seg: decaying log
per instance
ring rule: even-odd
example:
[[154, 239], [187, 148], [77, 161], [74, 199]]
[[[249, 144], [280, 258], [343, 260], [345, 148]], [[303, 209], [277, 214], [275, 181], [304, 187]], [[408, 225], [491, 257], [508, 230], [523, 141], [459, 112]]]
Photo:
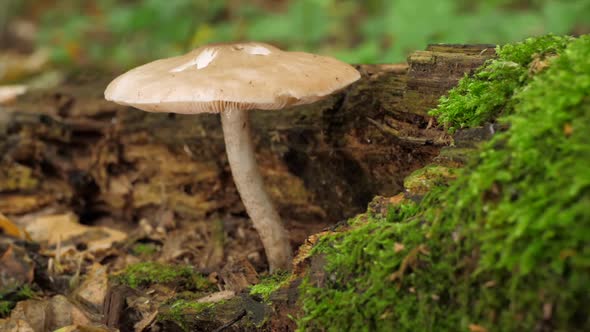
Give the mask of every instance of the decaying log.
[[[148, 113], [110, 103], [103, 99], [104, 88], [113, 75], [85, 73], [75, 75], [57, 89], [29, 93], [14, 104], [0, 110], [0, 209], [4, 214], [24, 214], [49, 206], [66, 206], [75, 210], [84, 222], [104, 214], [131, 220], [149, 216], [159, 209], [166, 209], [190, 218], [199, 218], [214, 212], [244, 213], [233, 183], [225, 155], [220, 122], [217, 115], [192, 116]], [[374, 195], [392, 195], [401, 190], [403, 178], [411, 171], [429, 162], [448, 141], [444, 132], [434, 127], [426, 112], [463, 76], [494, 55], [494, 47], [487, 45], [464, 46], [434, 45], [425, 50], [413, 53], [404, 65], [360, 65], [361, 80], [345, 91], [318, 103], [278, 112], [254, 111], [251, 115], [259, 162], [271, 195], [286, 219], [302, 223], [312, 223], [317, 220], [336, 221], [362, 211]]]

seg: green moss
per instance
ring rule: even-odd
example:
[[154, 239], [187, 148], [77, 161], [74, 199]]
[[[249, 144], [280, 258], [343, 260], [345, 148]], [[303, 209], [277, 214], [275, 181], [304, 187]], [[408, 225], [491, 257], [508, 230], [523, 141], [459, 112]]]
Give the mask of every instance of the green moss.
[[36, 294], [36, 292], [28, 285], [24, 285], [17, 291], [16, 296], [19, 300], [29, 299], [34, 297]]
[[26, 300], [34, 297], [37, 293], [28, 285], [24, 285], [21, 287], [16, 289], [8, 290], [6, 289], [0, 292], [0, 318], [7, 317], [18, 301]]
[[542, 61], [546, 58], [562, 51], [572, 38], [549, 35], [544, 37], [531, 38], [519, 43], [506, 45], [496, 49], [497, 59], [490, 60], [473, 75], [464, 77], [455, 88], [450, 91], [447, 96], [441, 98], [438, 107], [430, 112], [441, 123], [452, 132], [460, 128], [478, 126], [495, 118], [499, 115], [512, 113], [514, 106], [514, 100], [510, 98], [530, 82], [535, 71], [530, 67], [534, 60]]
[[[231, 327], [236, 330], [258, 330], [264, 323], [264, 319], [269, 313], [264, 305], [254, 301], [245, 296], [237, 296], [230, 299], [216, 302], [209, 302], [203, 303], [198, 301], [199, 296], [193, 296], [189, 294], [184, 294], [176, 298], [167, 304], [160, 307], [159, 310], [158, 320], [164, 324], [165, 330], [172, 323], [185, 331], [211, 331], [219, 329], [221, 325], [239, 317], [242, 317]], [[169, 328], [175, 330], [175, 328]]]
[[8, 301], [0, 300], [0, 318], [2, 318], [7, 317], [10, 313], [15, 304], [14, 302], [10, 301]]
[[263, 278], [262, 278], [260, 282], [250, 288], [250, 294], [254, 295], [258, 295], [262, 297], [264, 301], [268, 301], [271, 294], [283, 286], [287, 284], [291, 276], [291, 274], [287, 272], [279, 272]]
[[131, 249], [132, 253], [137, 256], [146, 256], [155, 254], [158, 250], [158, 246], [152, 243], [136, 243]]
[[181, 266], [167, 265], [155, 262], [143, 262], [130, 265], [122, 272], [114, 277], [117, 281], [134, 288], [145, 286], [156, 283], [170, 283], [174, 282], [185, 286], [190, 289], [204, 290], [214, 286], [205, 277], [198, 273], [190, 266]]
[[410, 194], [417, 195], [423, 195], [430, 191], [431, 189], [456, 178], [457, 169], [438, 165], [430, 165], [415, 171], [404, 180], [404, 187]]
[[216, 305], [220, 305], [220, 302], [216, 303], [204, 302], [198, 302], [185, 299], [177, 299], [167, 306], [167, 310], [162, 310], [159, 316], [158, 315], [158, 320], [163, 321], [167, 320], [175, 322], [179, 326], [184, 330], [188, 330], [186, 319], [187, 314], [192, 316], [197, 315], [205, 310], [209, 309]]
[[[352, 221], [349, 231], [325, 236], [313, 251], [325, 255], [327, 276], [320, 283], [308, 276], [301, 289], [304, 315], [298, 319], [300, 331], [326, 330], [331, 331], [467, 331], [479, 327], [492, 331], [527, 331], [540, 330], [573, 331], [590, 330], [590, 318], [588, 314], [590, 271], [590, 180], [588, 169], [590, 162], [590, 61], [590, 36], [583, 36], [570, 42], [557, 58], [551, 60], [549, 67], [531, 79], [508, 100], [498, 105], [502, 108], [512, 107], [511, 111], [503, 114], [499, 121], [510, 124], [509, 129], [497, 135], [483, 146], [478, 158], [464, 168], [454, 182], [433, 188], [417, 206], [406, 202], [387, 218], [376, 218], [369, 215]], [[522, 61], [534, 53], [521, 50], [524, 44], [515, 45], [510, 61]]]

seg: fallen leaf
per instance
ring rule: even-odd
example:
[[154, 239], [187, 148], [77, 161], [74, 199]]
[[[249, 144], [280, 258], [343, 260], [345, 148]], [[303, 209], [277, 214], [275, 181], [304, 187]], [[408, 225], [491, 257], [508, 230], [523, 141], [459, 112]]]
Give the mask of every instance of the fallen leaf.
[[31, 194], [15, 193], [5, 193], [0, 201], [0, 211], [9, 214], [23, 214], [38, 210], [48, 205], [54, 201], [54, 197], [49, 194], [40, 192], [42, 193]]
[[13, 289], [32, 282], [34, 275], [34, 263], [27, 254], [25, 249], [21, 247], [9, 244], [7, 249], [0, 257], [0, 289]]
[[45, 322], [54, 329], [69, 325], [87, 325], [91, 323], [86, 313], [85, 313], [71, 302], [63, 295], [57, 295], [50, 299], [47, 312], [49, 321]]
[[86, 247], [86, 250], [91, 252], [103, 249], [107, 249], [111, 247], [113, 243], [125, 240], [127, 237], [126, 233], [105, 227], [95, 227], [79, 224], [77, 218], [74, 214], [68, 213], [67, 214], [53, 215], [39, 217], [26, 226], [26, 229], [29, 233], [32, 239], [38, 242], [46, 243], [49, 246], [57, 246], [59, 243], [61, 252], [65, 252], [76, 247], [76, 245], [83, 243]]
[[27, 322], [23, 320], [7, 319], [0, 319], [0, 331], [9, 332], [36, 332]]
[[107, 327], [101, 326], [76, 325], [68, 325], [54, 331], [52, 332], [113, 332], [118, 331], [120, 330], [111, 329]]
[[204, 297], [198, 299], [197, 302], [202, 303], [214, 303], [222, 301], [231, 299], [235, 296], [235, 292], [233, 291], [228, 290], [225, 290], [217, 292], [208, 295]]
[[0, 105], [5, 104], [7, 104], [15, 100], [19, 96], [23, 94], [27, 91], [27, 87], [24, 85], [2, 85], [4, 86], [0, 86]]
[[35, 300], [25, 300], [17, 303], [15, 307], [11, 313], [10, 319], [16, 321], [21, 320], [26, 322], [31, 327], [33, 331], [45, 331], [46, 309], [48, 303], [47, 301]]
[[85, 279], [80, 286], [75, 292], [75, 298], [93, 309], [98, 313], [102, 308], [107, 293], [108, 283], [107, 268], [97, 263], [94, 263], [86, 275]]
[[67, 214], [40, 216], [25, 227], [34, 241], [41, 242], [47, 242], [48, 245], [55, 245], [61, 242], [63, 242], [72, 237], [82, 234], [87, 231], [87, 226], [79, 224], [75, 215], [68, 213]]
[[31, 239], [28, 233], [15, 224], [0, 212], [0, 229], [2, 234], [21, 239], [28, 240], [30, 241]]
[[0, 74], [0, 82], [4, 82], [15, 81], [31, 75], [37, 73], [41, 72], [48, 62], [49, 58], [49, 51], [42, 49], [30, 54], [22, 54], [14, 52], [11, 52], [0, 54], [0, 61], [3, 65], [3, 70]]

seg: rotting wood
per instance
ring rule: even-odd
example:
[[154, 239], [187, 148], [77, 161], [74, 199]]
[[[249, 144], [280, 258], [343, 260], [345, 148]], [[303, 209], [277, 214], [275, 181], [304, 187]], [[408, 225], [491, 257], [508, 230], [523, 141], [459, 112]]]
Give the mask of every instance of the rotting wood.
[[[163, 207], [187, 218], [197, 218], [216, 212], [244, 213], [232, 181], [224, 151], [220, 124], [217, 115], [190, 116], [147, 113], [106, 102], [101, 95], [111, 75], [85, 73], [72, 76], [66, 84], [50, 91], [32, 92], [0, 112], [0, 211], [9, 214], [29, 213], [47, 206], [64, 206], [77, 212], [86, 223], [97, 215], [106, 214], [131, 220], [149, 216]], [[360, 212], [375, 195], [393, 195], [401, 190], [403, 178], [413, 170], [429, 162], [438, 152], [446, 137], [442, 131], [432, 126], [426, 111], [435, 106], [439, 97], [462, 77], [494, 55], [493, 46], [434, 45], [408, 56], [408, 65], [358, 65], [363, 78], [347, 90], [318, 103], [279, 112], [252, 111], [252, 123], [260, 166], [271, 194], [285, 219], [308, 224], [320, 220], [333, 222]]]

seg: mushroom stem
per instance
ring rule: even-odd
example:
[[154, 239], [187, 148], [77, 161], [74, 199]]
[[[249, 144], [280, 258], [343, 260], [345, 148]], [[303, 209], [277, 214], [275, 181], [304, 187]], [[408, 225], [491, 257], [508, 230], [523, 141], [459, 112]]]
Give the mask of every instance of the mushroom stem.
[[248, 111], [234, 110], [227, 110], [221, 113], [221, 120], [223, 129], [226, 151], [234, 181], [249, 216], [262, 241], [270, 267], [271, 272], [279, 269], [290, 270], [291, 254], [291, 248], [288, 235], [274, 206], [268, 194], [264, 188], [264, 184], [256, 160], [250, 132], [250, 124]]

